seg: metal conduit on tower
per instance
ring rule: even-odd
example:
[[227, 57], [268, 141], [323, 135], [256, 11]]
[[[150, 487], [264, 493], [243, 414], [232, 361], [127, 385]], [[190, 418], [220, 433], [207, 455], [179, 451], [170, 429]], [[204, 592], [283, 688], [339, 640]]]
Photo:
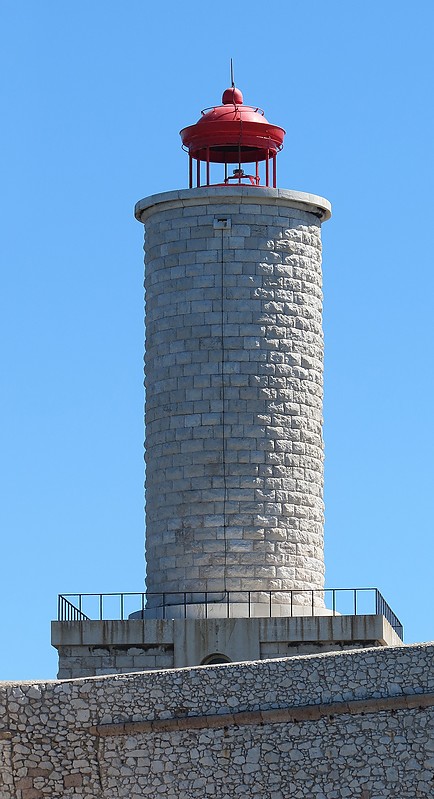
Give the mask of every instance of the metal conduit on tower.
[[[160, 602], [172, 603], [175, 618], [177, 605], [189, 604], [190, 614], [227, 615], [227, 602], [233, 603], [232, 615], [244, 615], [243, 604], [262, 606], [271, 592], [283, 616], [290, 600], [292, 614], [304, 613], [313, 601], [305, 589], [315, 589], [315, 603], [320, 611], [324, 583], [322, 394], [323, 356], [320, 224], [330, 217], [330, 203], [319, 196], [276, 188], [276, 158], [283, 145], [285, 130], [268, 122], [259, 108], [245, 105], [240, 90], [233, 86], [224, 91], [221, 104], [203, 112], [198, 122], [181, 130], [182, 143], [189, 156], [189, 189], [149, 196], [136, 204], [135, 217], [145, 224], [146, 349], [145, 364], [146, 402], [146, 545], [147, 575], [148, 615], [157, 615]], [[211, 171], [222, 170], [211, 185]]]

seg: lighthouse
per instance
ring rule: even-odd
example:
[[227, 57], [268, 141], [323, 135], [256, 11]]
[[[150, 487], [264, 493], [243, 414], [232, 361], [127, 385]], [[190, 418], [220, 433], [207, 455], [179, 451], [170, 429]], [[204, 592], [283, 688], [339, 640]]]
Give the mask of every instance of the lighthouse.
[[190, 615], [202, 615], [204, 601], [211, 616], [226, 615], [228, 602], [236, 616], [271, 600], [276, 611], [321, 605], [324, 580], [323, 531], [323, 440], [322, 436], [323, 356], [321, 269], [321, 223], [330, 217], [330, 203], [321, 197], [277, 188], [277, 156], [283, 146], [285, 130], [268, 122], [261, 108], [244, 104], [242, 92], [233, 86], [223, 92], [221, 103], [203, 111], [199, 121], [181, 130], [182, 145], [188, 154], [189, 189], [150, 196], [136, 204], [135, 215], [145, 226], [146, 343], [145, 368], [146, 399], [146, 547], [148, 606], [178, 605], [185, 593]]
[[377, 589], [324, 589], [323, 437], [322, 433], [323, 367], [321, 225], [331, 217], [330, 202], [319, 196], [278, 187], [277, 161], [284, 144], [285, 129], [268, 121], [260, 107], [245, 104], [241, 91], [233, 85], [224, 91], [220, 103], [204, 110], [197, 122], [181, 129], [181, 141], [187, 157], [188, 187], [146, 197], [136, 204], [135, 215], [145, 228], [146, 542], [147, 588], [136, 593], [59, 595], [57, 622], [53, 622], [52, 642], [59, 652], [59, 676], [63, 678], [245, 661], [366, 646], [399, 645], [403, 627]]

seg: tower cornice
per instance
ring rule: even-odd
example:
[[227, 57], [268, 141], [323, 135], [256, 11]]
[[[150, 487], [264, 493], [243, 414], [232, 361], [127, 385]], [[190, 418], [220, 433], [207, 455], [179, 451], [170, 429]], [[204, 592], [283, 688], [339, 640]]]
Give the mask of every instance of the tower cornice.
[[192, 206], [213, 204], [221, 198], [227, 204], [257, 204], [275, 206], [280, 212], [285, 208], [292, 208], [311, 213], [318, 217], [321, 222], [327, 221], [331, 216], [331, 204], [327, 199], [314, 194], [287, 189], [264, 187], [259, 188], [245, 185], [234, 185], [232, 186], [213, 186], [171, 191], [151, 195], [138, 201], [135, 207], [135, 216], [138, 221], [145, 222], [150, 212], [155, 213], [155, 206], [160, 205], [162, 210]]

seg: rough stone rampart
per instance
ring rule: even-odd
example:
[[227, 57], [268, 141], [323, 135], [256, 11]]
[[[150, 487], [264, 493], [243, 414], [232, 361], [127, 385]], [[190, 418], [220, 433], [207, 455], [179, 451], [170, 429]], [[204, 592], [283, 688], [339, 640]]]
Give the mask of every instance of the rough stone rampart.
[[279, 660], [161, 671], [59, 682], [2, 684], [0, 688], [0, 795], [1, 799], [38, 799], [77, 796], [109, 799], [164, 795], [170, 799], [201, 799], [209, 795], [223, 799], [258, 796], [262, 799], [346, 799], [410, 799], [433, 796], [434, 777], [434, 646], [430, 644], [290, 658]]

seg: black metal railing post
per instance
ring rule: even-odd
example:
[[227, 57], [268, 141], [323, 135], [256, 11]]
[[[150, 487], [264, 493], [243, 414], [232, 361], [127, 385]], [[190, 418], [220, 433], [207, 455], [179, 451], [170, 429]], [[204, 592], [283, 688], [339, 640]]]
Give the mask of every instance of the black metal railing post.
[[376, 612], [377, 616], [380, 612], [380, 602], [379, 600], [381, 595], [380, 594], [378, 589], [375, 589], [376, 610]]

